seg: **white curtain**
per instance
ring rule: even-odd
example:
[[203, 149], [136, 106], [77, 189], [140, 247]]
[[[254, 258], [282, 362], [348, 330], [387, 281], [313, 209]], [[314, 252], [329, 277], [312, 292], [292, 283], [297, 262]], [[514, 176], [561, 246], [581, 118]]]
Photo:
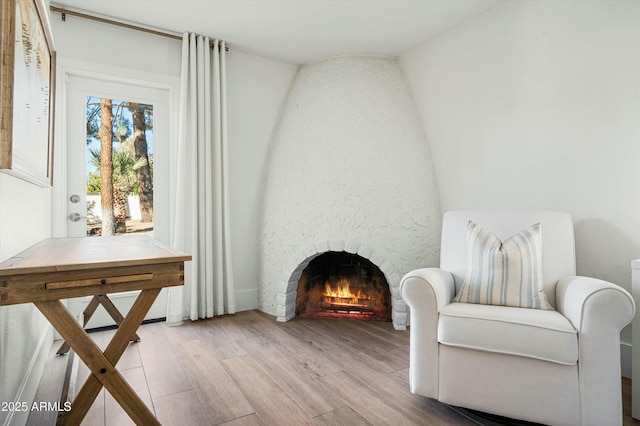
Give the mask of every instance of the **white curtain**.
[[178, 126], [178, 139], [172, 144], [171, 159], [171, 196], [172, 210], [170, 218], [171, 236], [171, 245], [192, 255], [193, 260], [185, 263], [185, 287], [170, 287], [168, 299], [167, 322], [178, 322], [188, 318], [194, 320], [235, 312], [236, 306], [231, 261], [229, 222], [228, 158], [225, 56], [225, 43], [195, 34], [185, 33], [183, 37]]

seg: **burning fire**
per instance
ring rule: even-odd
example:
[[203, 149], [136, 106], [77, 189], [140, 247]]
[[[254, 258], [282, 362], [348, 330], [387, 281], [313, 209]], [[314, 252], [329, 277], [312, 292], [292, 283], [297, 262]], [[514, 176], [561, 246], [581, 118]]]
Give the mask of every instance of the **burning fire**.
[[322, 263], [315, 265], [313, 269], [311, 263], [304, 271], [298, 283], [298, 295], [296, 303], [297, 314], [304, 316], [334, 318], [389, 320], [391, 307], [390, 294], [384, 275], [373, 265], [350, 257], [338, 256], [331, 265]]
[[357, 304], [364, 299], [370, 299], [367, 295], [360, 290], [354, 293], [350, 290], [350, 284], [348, 280], [341, 278], [336, 284], [335, 288], [328, 282], [325, 283], [325, 291], [324, 296], [327, 297], [339, 299], [344, 303], [352, 303]]

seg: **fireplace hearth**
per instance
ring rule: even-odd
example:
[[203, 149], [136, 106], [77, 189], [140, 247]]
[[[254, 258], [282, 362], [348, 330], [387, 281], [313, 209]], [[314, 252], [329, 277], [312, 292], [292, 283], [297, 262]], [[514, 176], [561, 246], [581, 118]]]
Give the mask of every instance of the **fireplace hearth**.
[[389, 287], [384, 275], [377, 266], [370, 261], [357, 255], [344, 252], [327, 252], [312, 260], [302, 273], [298, 283], [296, 306], [296, 314], [301, 316], [379, 320], [389, 321], [391, 317], [391, 299]]

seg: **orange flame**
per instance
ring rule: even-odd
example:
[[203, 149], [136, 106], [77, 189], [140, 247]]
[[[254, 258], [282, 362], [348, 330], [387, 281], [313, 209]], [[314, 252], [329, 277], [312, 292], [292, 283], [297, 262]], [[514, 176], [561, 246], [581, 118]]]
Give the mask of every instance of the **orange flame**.
[[350, 289], [350, 284], [348, 280], [341, 278], [337, 283], [335, 288], [332, 287], [329, 282], [325, 282], [325, 291], [324, 296], [330, 297], [334, 297], [344, 299], [350, 299], [353, 301], [350, 303], [357, 303], [359, 299], [368, 299], [368, 296], [360, 290], [357, 291], [357, 293], [353, 293]]

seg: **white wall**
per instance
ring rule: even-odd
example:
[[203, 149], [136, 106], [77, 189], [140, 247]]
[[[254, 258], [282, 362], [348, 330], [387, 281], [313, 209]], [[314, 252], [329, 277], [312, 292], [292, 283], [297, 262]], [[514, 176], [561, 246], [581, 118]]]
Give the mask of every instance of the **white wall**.
[[435, 167], [442, 209], [489, 208], [545, 208], [571, 212], [576, 223], [577, 273], [609, 280], [630, 289], [630, 261], [640, 256], [640, 200], [637, 188], [640, 176], [640, 1], [562, 1], [528, 1], [508, 2], [465, 25], [404, 55], [401, 60], [412, 86], [424, 124]]
[[270, 143], [282, 105], [297, 70], [296, 66], [231, 50], [227, 57], [228, 118], [230, 151], [231, 213], [232, 220], [231, 227], [234, 278], [236, 286], [236, 300], [239, 311], [258, 308], [258, 253], [260, 226], [262, 218], [262, 195], [267, 165], [267, 157]]
[[[257, 296], [257, 247], [259, 211], [258, 204], [262, 188], [263, 172], [269, 142], [281, 105], [296, 71], [296, 66], [236, 51], [231, 44], [227, 59], [228, 130], [230, 146], [230, 174], [232, 251], [238, 310], [256, 309], [258, 305]], [[117, 66], [120, 72], [130, 73], [133, 78], [140, 78], [147, 72], [151, 79], [178, 79], [180, 74], [181, 41], [174, 40], [68, 16], [66, 22], [61, 22], [59, 14], [51, 14], [55, 39], [61, 63], [74, 63], [93, 64], [90, 70], [99, 72], [101, 63], [110, 68]]]
[[[0, 402], [26, 402], [30, 404], [35, 394], [53, 336], [51, 329], [46, 320], [34, 306], [28, 304], [0, 306]], [[50, 235], [50, 189], [40, 187], [4, 173], [0, 173], [0, 263]], [[29, 413], [2, 411], [0, 413], [0, 424], [24, 424]]]

